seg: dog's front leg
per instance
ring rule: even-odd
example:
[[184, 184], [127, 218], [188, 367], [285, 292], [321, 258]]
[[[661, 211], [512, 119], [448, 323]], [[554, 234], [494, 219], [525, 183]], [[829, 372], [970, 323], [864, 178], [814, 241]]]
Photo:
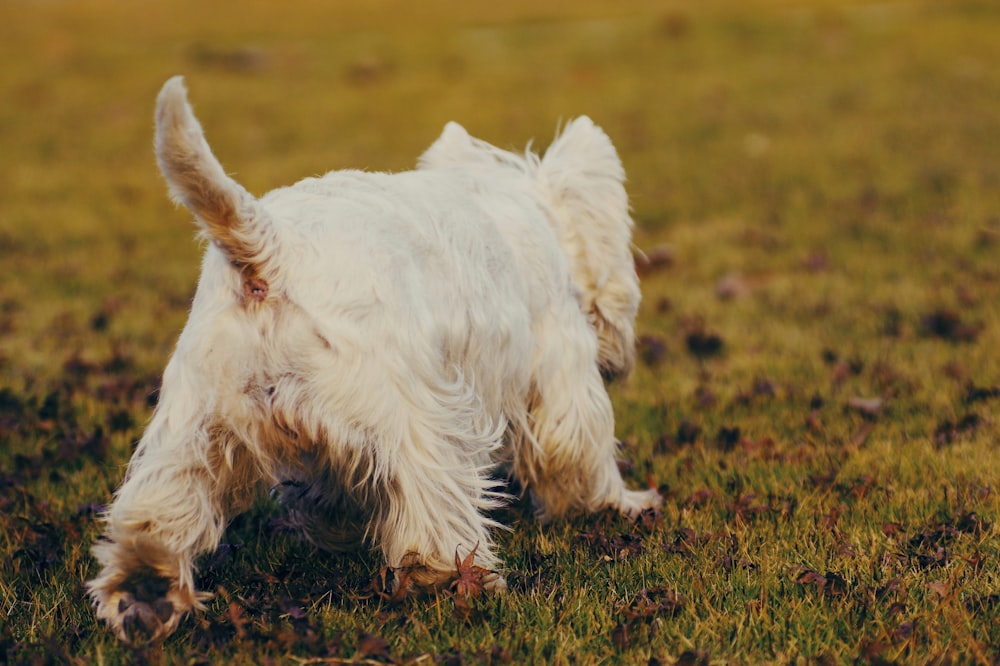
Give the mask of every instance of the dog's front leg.
[[176, 392], [169, 396], [165, 394], [129, 465], [127, 476], [105, 516], [106, 526], [105, 537], [94, 546], [93, 553], [103, 569], [87, 586], [100, 618], [105, 619], [120, 639], [133, 645], [157, 640], [171, 633], [185, 614], [198, 607], [209, 596], [195, 591], [193, 566], [196, 556], [216, 548], [230, 516], [248, 503], [255, 480], [248, 453], [229, 435], [208, 425], [200, 403]]

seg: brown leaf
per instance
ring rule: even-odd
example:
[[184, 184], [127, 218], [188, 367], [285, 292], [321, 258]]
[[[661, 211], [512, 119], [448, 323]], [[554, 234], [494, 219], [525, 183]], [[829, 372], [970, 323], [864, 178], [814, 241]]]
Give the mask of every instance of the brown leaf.
[[709, 666], [710, 661], [710, 657], [708, 653], [696, 650], [686, 650], [678, 656], [675, 666]]
[[819, 489], [824, 490], [828, 489], [833, 486], [839, 473], [839, 469], [830, 469], [830, 470], [810, 475], [807, 478], [810, 484]]
[[895, 536], [900, 534], [904, 531], [904, 527], [901, 523], [895, 522], [887, 522], [882, 524], [882, 529], [883, 533], [887, 536]]
[[741, 519], [770, 512], [773, 510], [769, 505], [759, 503], [755, 503], [756, 495], [753, 493], [745, 493], [729, 504], [729, 508], [737, 519]]
[[887, 617], [893, 617], [904, 614], [907, 610], [906, 604], [902, 602], [895, 602], [890, 604], [886, 610]]
[[694, 444], [697, 440], [701, 433], [701, 426], [688, 420], [683, 420], [678, 427], [676, 435], [676, 441], [680, 444], [684, 445], [689, 444]]
[[842, 576], [834, 572], [827, 572], [824, 577], [826, 580], [826, 585], [824, 590], [828, 595], [837, 597], [846, 596], [848, 589], [848, 583]]
[[691, 493], [688, 497], [683, 500], [681, 504], [686, 507], [702, 507], [715, 497], [715, 493], [711, 490], [707, 488], [701, 488]]
[[245, 639], [248, 634], [246, 627], [249, 621], [243, 614], [244, 610], [236, 601], [231, 601], [228, 607], [227, 616], [237, 635], [241, 639]]
[[914, 635], [916, 628], [916, 620], [910, 620], [912, 621], [902, 623], [890, 633], [894, 643], [901, 643], [907, 641]]
[[882, 658], [882, 655], [891, 647], [889, 644], [879, 641], [864, 643], [861, 648], [861, 656], [864, 663], [873, 664], [888, 664], [893, 663]]
[[868, 475], [864, 475], [855, 479], [837, 484], [837, 489], [842, 497], [846, 498], [850, 496], [857, 500], [863, 499], [874, 489], [878, 488], [875, 477]]
[[982, 420], [976, 413], [967, 413], [957, 422], [946, 420], [938, 424], [935, 430], [933, 438], [935, 448], [942, 448], [956, 441], [972, 435], [981, 425]]
[[956, 530], [963, 533], [982, 534], [991, 528], [993, 524], [971, 511], [961, 514], [953, 520], [953, 525]]
[[612, 631], [611, 639], [614, 646], [620, 651], [626, 651], [630, 646], [629, 630], [626, 623], [619, 623]]
[[916, 560], [919, 567], [923, 569], [928, 569], [946, 566], [950, 561], [950, 557], [945, 549], [939, 547], [932, 554], [928, 553], [921, 553], [916, 555]]
[[981, 594], [968, 597], [965, 602], [965, 606], [970, 612], [977, 613], [983, 612], [992, 613], [1000, 609], [1000, 593], [994, 593], [992, 594]]
[[388, 642], [384, 638], [368, 633], [363, 633], [359, 636], [357, 649], [359, 658], [375, 658], [389, 661], [393, 661]]
[[635, 257], [635, 265], [636, 271], [640, 277], [646, 276], [658, 271], [668, 268], [673, 265], [676, 257], [676, 253], [675, 248], [671, 245], [660, 245], [643, 252], [639, 252]]
[[483, 591], [486, 576], [491, 575], [490, 571], [474, 564], [476, 554], [479, 545], [478, 542], [464, 559], [460, 559], [456, 551], [455, 560], [457, 573], [456, 578], [451, 584], [452, 591], [460, 597], [469, 598], [478, 597]]
[[410, 595], [416, 587], [413, 579], [414, 573], [412, 568], [403, 567], [396, 569], [387, 566], [383, 566], [380, 571], [378, 577], [371, 583], [376, 596], [391, 604], [399, 603]]
[[845, 504], [839, 504], [831, 509], [830, 512], [821, 516], [820, 524], [824, 530], [830, 531], [835, 528], [841, 516], [846, 508]]
[[642, 334], [637, 341], [637, 347], [638, 353], [644, 364], [649, 367], [654, 368], [661, 364], [666, 358], [668, 354], [667, 346], [665, 341], [661, 336], [650, 334]]
[[993, 399], [1000, 397], [1000, 386], [978, 387], [970, 384], [967, 388], [963, 401], [968, 404]]
[[816, 571], [808, 569], [805, 569], [798, 574], [795, 579], [795, 583], [805, 586], [806, 585], [814, 585], [821, 589], [825, 587], [827, 583], [827, 579]]
[[945, 581], [931, 581], [926, 584], [926, 587], [937, 595], [939, 599], [944, 599], [951, 595], [951, 585]]
[[628, 606], [621, 610], [626, 620], [630, 623], [639, 621], [650, 622], [657, 617], [670, 616], [676, 615], [687, 603], [685, 598], [674, 590], [664, 587], [656, 587], [641, 589]]
[[663, 543], [663, 550], [668, 553], [690, 554], [695, 546], [705, 541], [698, 536], [694, 530], [690, 528], [683, 528], [676, 532], [672, 541]]
[[685, 339], [686, 344], [689, 352], [700, 360], [706, 358], [718, 355], [722, 352], [724, 345], [723, 340], [719, 334], [699, 328], [688, 333]]
[[629, 533], [610, 534], [608, 522], [604, 520], [598, 520], [589, 531], [581, 533], [577, 539], [586, 543], [593, 552], [610, 560], [623, 560], [641, 553], [646, 549], [641, 534]]
[[733, 450], [741, 438], [741, 432], [739, 427], [730, 427], [722, 426], [718, 432], [715, 439], [717, 446], [722, 450], [727, 452]]
[[970, 324], [962, 321], [961, 316], [958, 312], [948, 309], [939, 309], [924, 316], [921, 321], [923, 330], [926, 335], [943, 339], [951, 342], [962, 343], [970, 343], [975, 341], [984, 327], [982, 323]]
[[639, 532], [645, 534], [650, 534], [663, 524], [663, 515], [660, 509], [657, 507], [643, 510], [635, 519], [633, 523], [633, 528]]
[[875, 595], [877, 599], [882, 599], [888, 595], [897, 593], [904, 590], [902, 580], [898, 578], [894, 578], [887, 581], [885, 585], [880, 587], [875, 590]]
[[736, 568], [748, 571], [753, 571], [758, 568], [757, 564], [746, 558], [728, 553], [721, 556], [717, 561], [723, 572], [730, 575]]

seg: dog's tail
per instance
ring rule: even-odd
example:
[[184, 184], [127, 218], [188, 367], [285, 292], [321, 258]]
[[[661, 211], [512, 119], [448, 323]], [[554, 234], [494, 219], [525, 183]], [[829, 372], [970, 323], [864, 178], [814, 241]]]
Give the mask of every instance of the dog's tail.
[[157, 99], [155, 150], [160, 169], [168, 184], [171, 197], [192, 211], [204, 232], [240, 271], [259, 276], [268, 258], [272, 228], [267, 214], [256, 199], [225, 172], [210, 148], [188, 102], [183, 77], [177, 76], [166, 81]]
[[634, 321], [641, 297], [631, 249], [632, 223], [624, 184], [625, 173], [617, 153], [608, 136], [584, 115], [568, 123], [546, 152], [538, 167], [538, 175], [541, 185], [548, 193], [561, 243], [569, 259], [575, 284], [582, 292], [581, 307], [591, 319], [599, 338], [599, 364], [605, 377], [625, 376], [631, 371], [635, 356]]

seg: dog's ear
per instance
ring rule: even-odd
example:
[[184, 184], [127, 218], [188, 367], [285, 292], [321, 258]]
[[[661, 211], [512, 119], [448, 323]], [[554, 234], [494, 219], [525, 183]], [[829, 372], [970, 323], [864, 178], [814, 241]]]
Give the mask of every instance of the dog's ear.
[[633, 227], [624, 186], [625, 173], [616, 151], [608, 136], [586, 116], [570, 121], [546, 152], [538, 169], [539, 182], [547, 190], [561, 244], [570, 264], [574, 282], [581, 292], [581, 307], [590, 318], [599, 338], [599, 364], [606, 377], [628, 375], [634, 363], [634, 321], [641, 298], [631, 250], [631, 232]]
[[236, 267], [257, 273], [264, 260], [271, 228], [266, 215], [255, 198], [234, 180], [227, 175], [207, 144], [201, 127], [188, 103], [183, 77], [178, 76], [166, 81], [157, 99], [155, 150], [160, 169], [168, 185], [172, 198], [192, 211], [205, 232]]
[[447, 123], [440, 137], [418, 158], [418, 168], [432, 168], [468, 164], [481, 159], [480, 153], [474, 144], [474, 140], [460, 124], [452, 121]]

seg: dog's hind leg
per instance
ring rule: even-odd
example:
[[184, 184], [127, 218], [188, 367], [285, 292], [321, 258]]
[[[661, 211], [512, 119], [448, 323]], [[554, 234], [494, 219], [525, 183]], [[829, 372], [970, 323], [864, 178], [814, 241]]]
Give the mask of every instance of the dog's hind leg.
[[500, 505], [500, 496], [495, 490], [490, 452], [500, 446], [505, 423], [489, 423], [471, 389], [461, 379], [451, 382], [427, 380], [423, 383], [394, 383], [390, 380], [382, 384], [380, 402], [390, 410], [368, 425], [371, 442], [366, 448], [372, 469], [365, 475], [371, 488], [364, 503], [375, 507], [368, 537], [382, 550], [389, 568], [404, 569], [408, 584], [419, 591], [441, 588], [456, 576], [456, 557], [463, 560], [475, 550], [475, 564], [490, 573], [485, 581], [488, 588], [503, 588], [504, 580], [496, 573], [499, 563], [493, 551], [491, 530], [499, 525], [484, 513]]
[[199, 403], [179, 394], [189, 387], [169, 387], [165, 381], [163, 398], [128, 468], [127, 477], [105, 515], [105, 535], [93, 548], [93, 554], [103, 568], [97, 577], [86, 584], [100, 619], [106, 620], [120, 640], [130, 644], [140, 644], [160, 639], [171, 633], [185, 614], [200, 607], [208, 596], [195, 590], [193, 566], [198, 555], [215, 549], [231, 516], [247, 507], [257, 491], [259, 476], [251, 454], [228, 433], [205, 425]]
[[[550, 329], [537, 336], [542, 343], [536, 353], [533, 381], [533, 392], [528, 419], [530, 434], [516, 449], [514, 464], [515, 473], [529, 488], [539, 516], [543, 520], [611, 507], [630, 517], [659, 504], [662, 500], [656, 490], [632, 491], [625, 487], [616, 462], [617, 443], [614, 436], [614, 418], [611, 403], [604, 386], [597, 362], [597, 338], [581, 314], [568, 300], [565, 305], [553, 311], [541, 325]], [[569, 334], [562, 335], [557, 332], [569, 330]]]

